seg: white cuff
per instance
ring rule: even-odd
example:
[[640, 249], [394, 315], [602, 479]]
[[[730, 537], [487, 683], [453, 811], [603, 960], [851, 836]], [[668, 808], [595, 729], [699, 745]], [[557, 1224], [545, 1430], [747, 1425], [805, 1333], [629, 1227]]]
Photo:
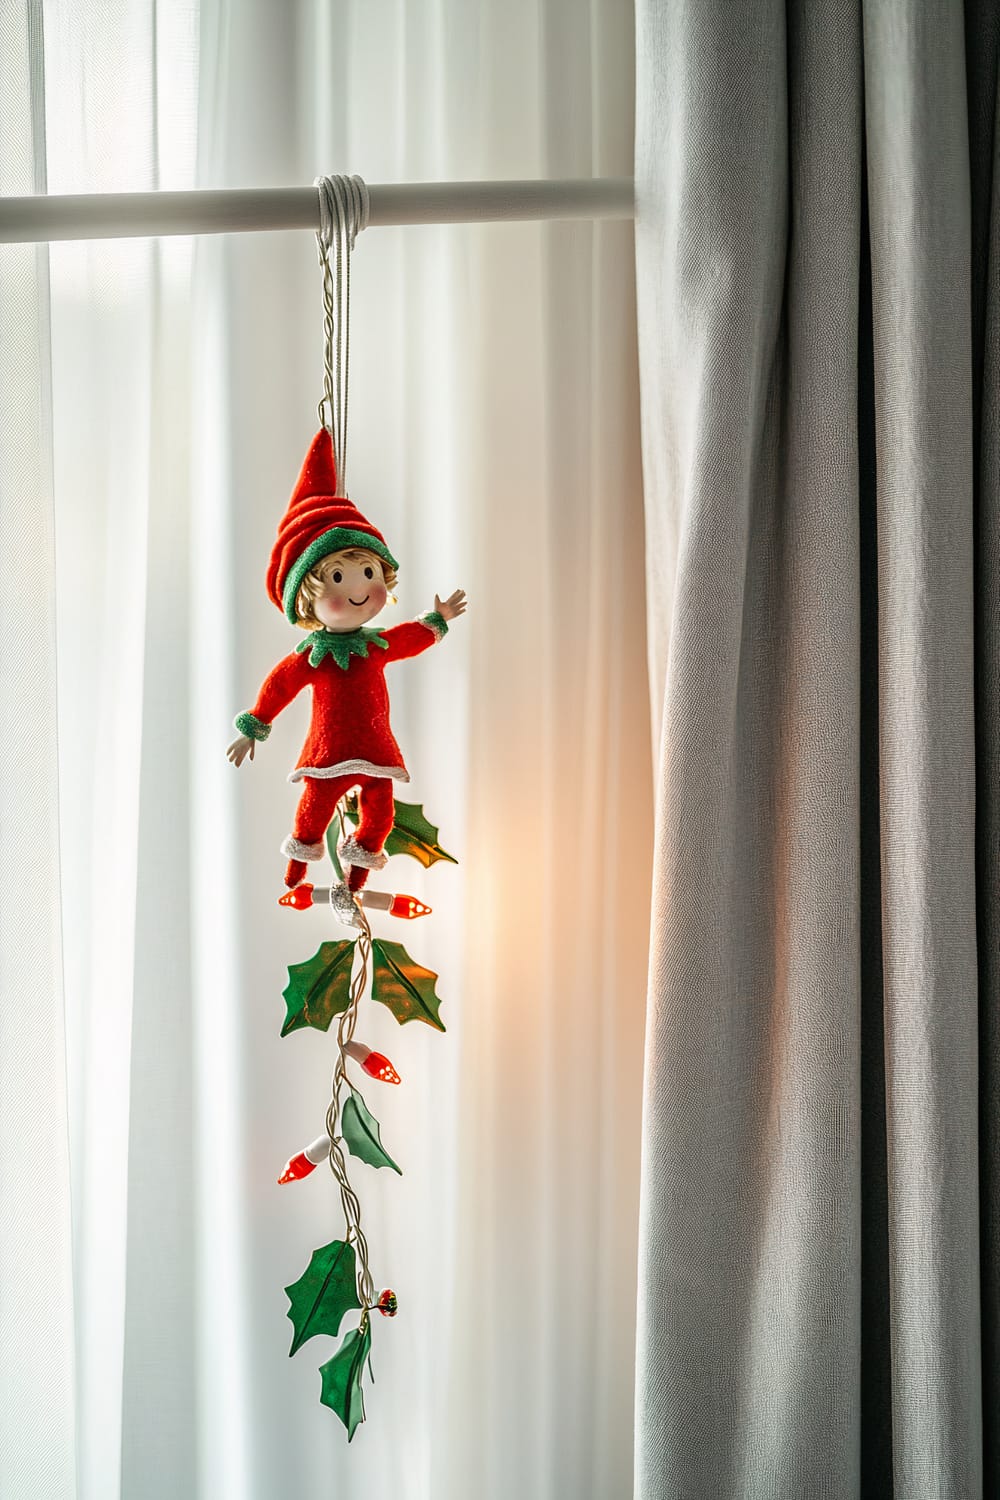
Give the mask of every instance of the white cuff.
[[289, 834], [280, 847], [280, 852], [290, 859], [300, 861], [317, 861], [322, 859], [326, 851], [323, 841], [313, 844], [302, 843], [293, 836]]
[[342, 864], [363, 866], [373, 870], [380, 870], [387, 864], [388, 856], [382, 851], [373, 853], [365, 849], [358, 841], [353, 833], [344, 838], [338, 843], [337, 852]]
[[443, 627], [438, 623], [438, 619], [444, 619], [435, 611], [427, 611], [418, 616], [418, 621], [432, 631], [436, 642], [441, 642], [447, 630], [447, 622]]

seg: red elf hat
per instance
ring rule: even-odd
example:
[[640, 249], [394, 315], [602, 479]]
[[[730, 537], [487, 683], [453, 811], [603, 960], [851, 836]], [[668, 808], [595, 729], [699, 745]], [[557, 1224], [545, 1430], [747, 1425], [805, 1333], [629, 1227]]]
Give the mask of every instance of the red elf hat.
[[337, 495], [336, 465], [329, 431], [324, 428], [313, 439], [285, 514], [280, 523], [267, 574], [267, 590], [273, 601], [291, 623], [297, 623], [295, 603], [303, 577], [321, 558], [345, 548], [362, 547], [375, 553], [394, 569], [398, 567], [381, 534], [360, 512], [349, 498]]

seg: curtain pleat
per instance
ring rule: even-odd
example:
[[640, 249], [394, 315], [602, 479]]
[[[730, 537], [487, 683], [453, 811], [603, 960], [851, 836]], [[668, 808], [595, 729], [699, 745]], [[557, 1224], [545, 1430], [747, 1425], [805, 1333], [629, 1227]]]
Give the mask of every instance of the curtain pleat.
[[875, 411], [870, 248], [868, 226], [867, 173], [862, 195], [858, 370], [860, 613], [859, 688], [861, 1035], [861, 1237], [860, 1460], [865, 1494], [893, 1497], [892, 1386], [892, 1349], [890, 1314], [884, 993], [883, 973], [879, 739], [878, 550]]
[[962, 8], [943, 0], [908, 18], [876, 5], [864, 7], [865, 101], [871, 244], [878, 550], [881, 840], [890, 1316], [893, 1363], [893, 1468], [897, 1493], [947, 1497], [982, 1493], [977, 1140], [977, 1012], [973, 683], [973, 536], [969, 154]]
[[[184, 564], [163, 549], [185, 538], [178, 524], [187, 438], [187, 370], [175, 351], [187, 328], [189, 241], [128, 240], [59, 243], [50, 252], [56, 573], [63, 918], [73, 1207], [78, 1481], [82, 1500], [117, 1497], [130, 1443], [124, 1412], [136, 1397], [130, 1369], [131, 1323], [143, 1307], [157, 1336], [146, 1360], [152, 1372], [165, 1370], [183, 1324], [169, 1315], [168, 1290], [182, 1269], [174, 1253], [172, 1199], [183, 1187], [163, 1154], [184, 1097], [164, 1099], [156, 1086], [170, 1051], [161, 1047], [148, 1077], [136, 1068], [155, 1018], [179, 1041], [189, 1034], [170, 1012], [191, 985], [179, 942], [147, 943], [143, 915], [153, 904], [160, 941], [172, 937], [171, 910], [189, 899], [182, 872], [150, 832], [150, 806], [171, 807], [171, 780], [149, 787], [148, 759], [157, 750], [184, 775], [188, 715], [164, 697], [171, 663], [148, 647], [165, 615], [173, 638], [183, 639]], [[193, 183], [192, 134], [177, 136], [178, 113], [193, 107], [196, 66], [191, 6], [159, 7], [151, 0], [130, 0], [115, 13], [93, 7], [46, 7], [44, 89], [48, 188], [53, 193], [185, 188]], [[178, 1433], [172, 1410], [191, 1386], [188, 1372], [161, 1394], [154, 1450], [174, 1452]], [[157, 510], [166, 507], [174, 522], [171, 539], [156, 529]]]
[[966, 48], [970, 143], [973, 405], [976, 827], [976, 870], [979, 1006], [979, 1080], [980, 1286], [982, 1302], [982, 1402], [984, 1429], [984, 1495], [1000, 1491], [1000, 1003], [1000, 732], [1000, 274], [1000, 14], [994, 4], [970, 1], [966, 6]]
[[648, 1030], [640, 1274], [638, 1494], [840, 1495], [836, 1475], [853, 1476], [857, 1443], [859, 1194], [858, 1021], [858, 704], [857, 349], [860, 33], [850, 12], [822, 10], [805, 26], [774, 2], [737, 24], [721, 5], [644, 9], [638, 55], [647, 57], [637, 136], [639, 317], [648, 549], [677, 555], [669, 644], [664, 681]]
[[[76, 1404], [68, 1111], [60, 879], [55, 534], [51, 453], [52, 409], [47, 246], [0, 246], [0, 637], [0, 670], [5, 722], [0, 770], [0, 1351], [0, 1494], [73, 1500], [76, 1495]], [[44, 48], [41, 3], [0, 8], [0, 194], [45, 192]]]

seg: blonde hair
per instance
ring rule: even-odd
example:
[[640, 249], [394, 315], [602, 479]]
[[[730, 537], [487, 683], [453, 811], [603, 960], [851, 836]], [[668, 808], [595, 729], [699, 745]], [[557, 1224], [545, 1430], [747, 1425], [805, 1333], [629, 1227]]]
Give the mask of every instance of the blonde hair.
[[388, 592], [391, 597], [397, 581], [397, 570], [369, 549], [351, 547], [328, 554], [304, 575], [297, 594], [295, 604], [298, 626], [310, 630], [324, 629], [323, 623], [315, 616], [314, 606], [325, 590], [329, 574], [334, 570], [338, 559], [348, 559], [354, 561], [367, 560], [379, 566]]

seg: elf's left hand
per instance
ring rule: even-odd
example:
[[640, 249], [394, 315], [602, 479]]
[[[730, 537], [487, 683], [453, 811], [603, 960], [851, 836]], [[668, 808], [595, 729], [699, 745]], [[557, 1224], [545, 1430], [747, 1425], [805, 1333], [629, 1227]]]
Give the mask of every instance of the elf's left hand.
[[434, 610], [446, 621], [452, 620], [466, 611], [466, 599], [464, 590], [458, 589], [447, 600], [443, 601], [435, 594]]

